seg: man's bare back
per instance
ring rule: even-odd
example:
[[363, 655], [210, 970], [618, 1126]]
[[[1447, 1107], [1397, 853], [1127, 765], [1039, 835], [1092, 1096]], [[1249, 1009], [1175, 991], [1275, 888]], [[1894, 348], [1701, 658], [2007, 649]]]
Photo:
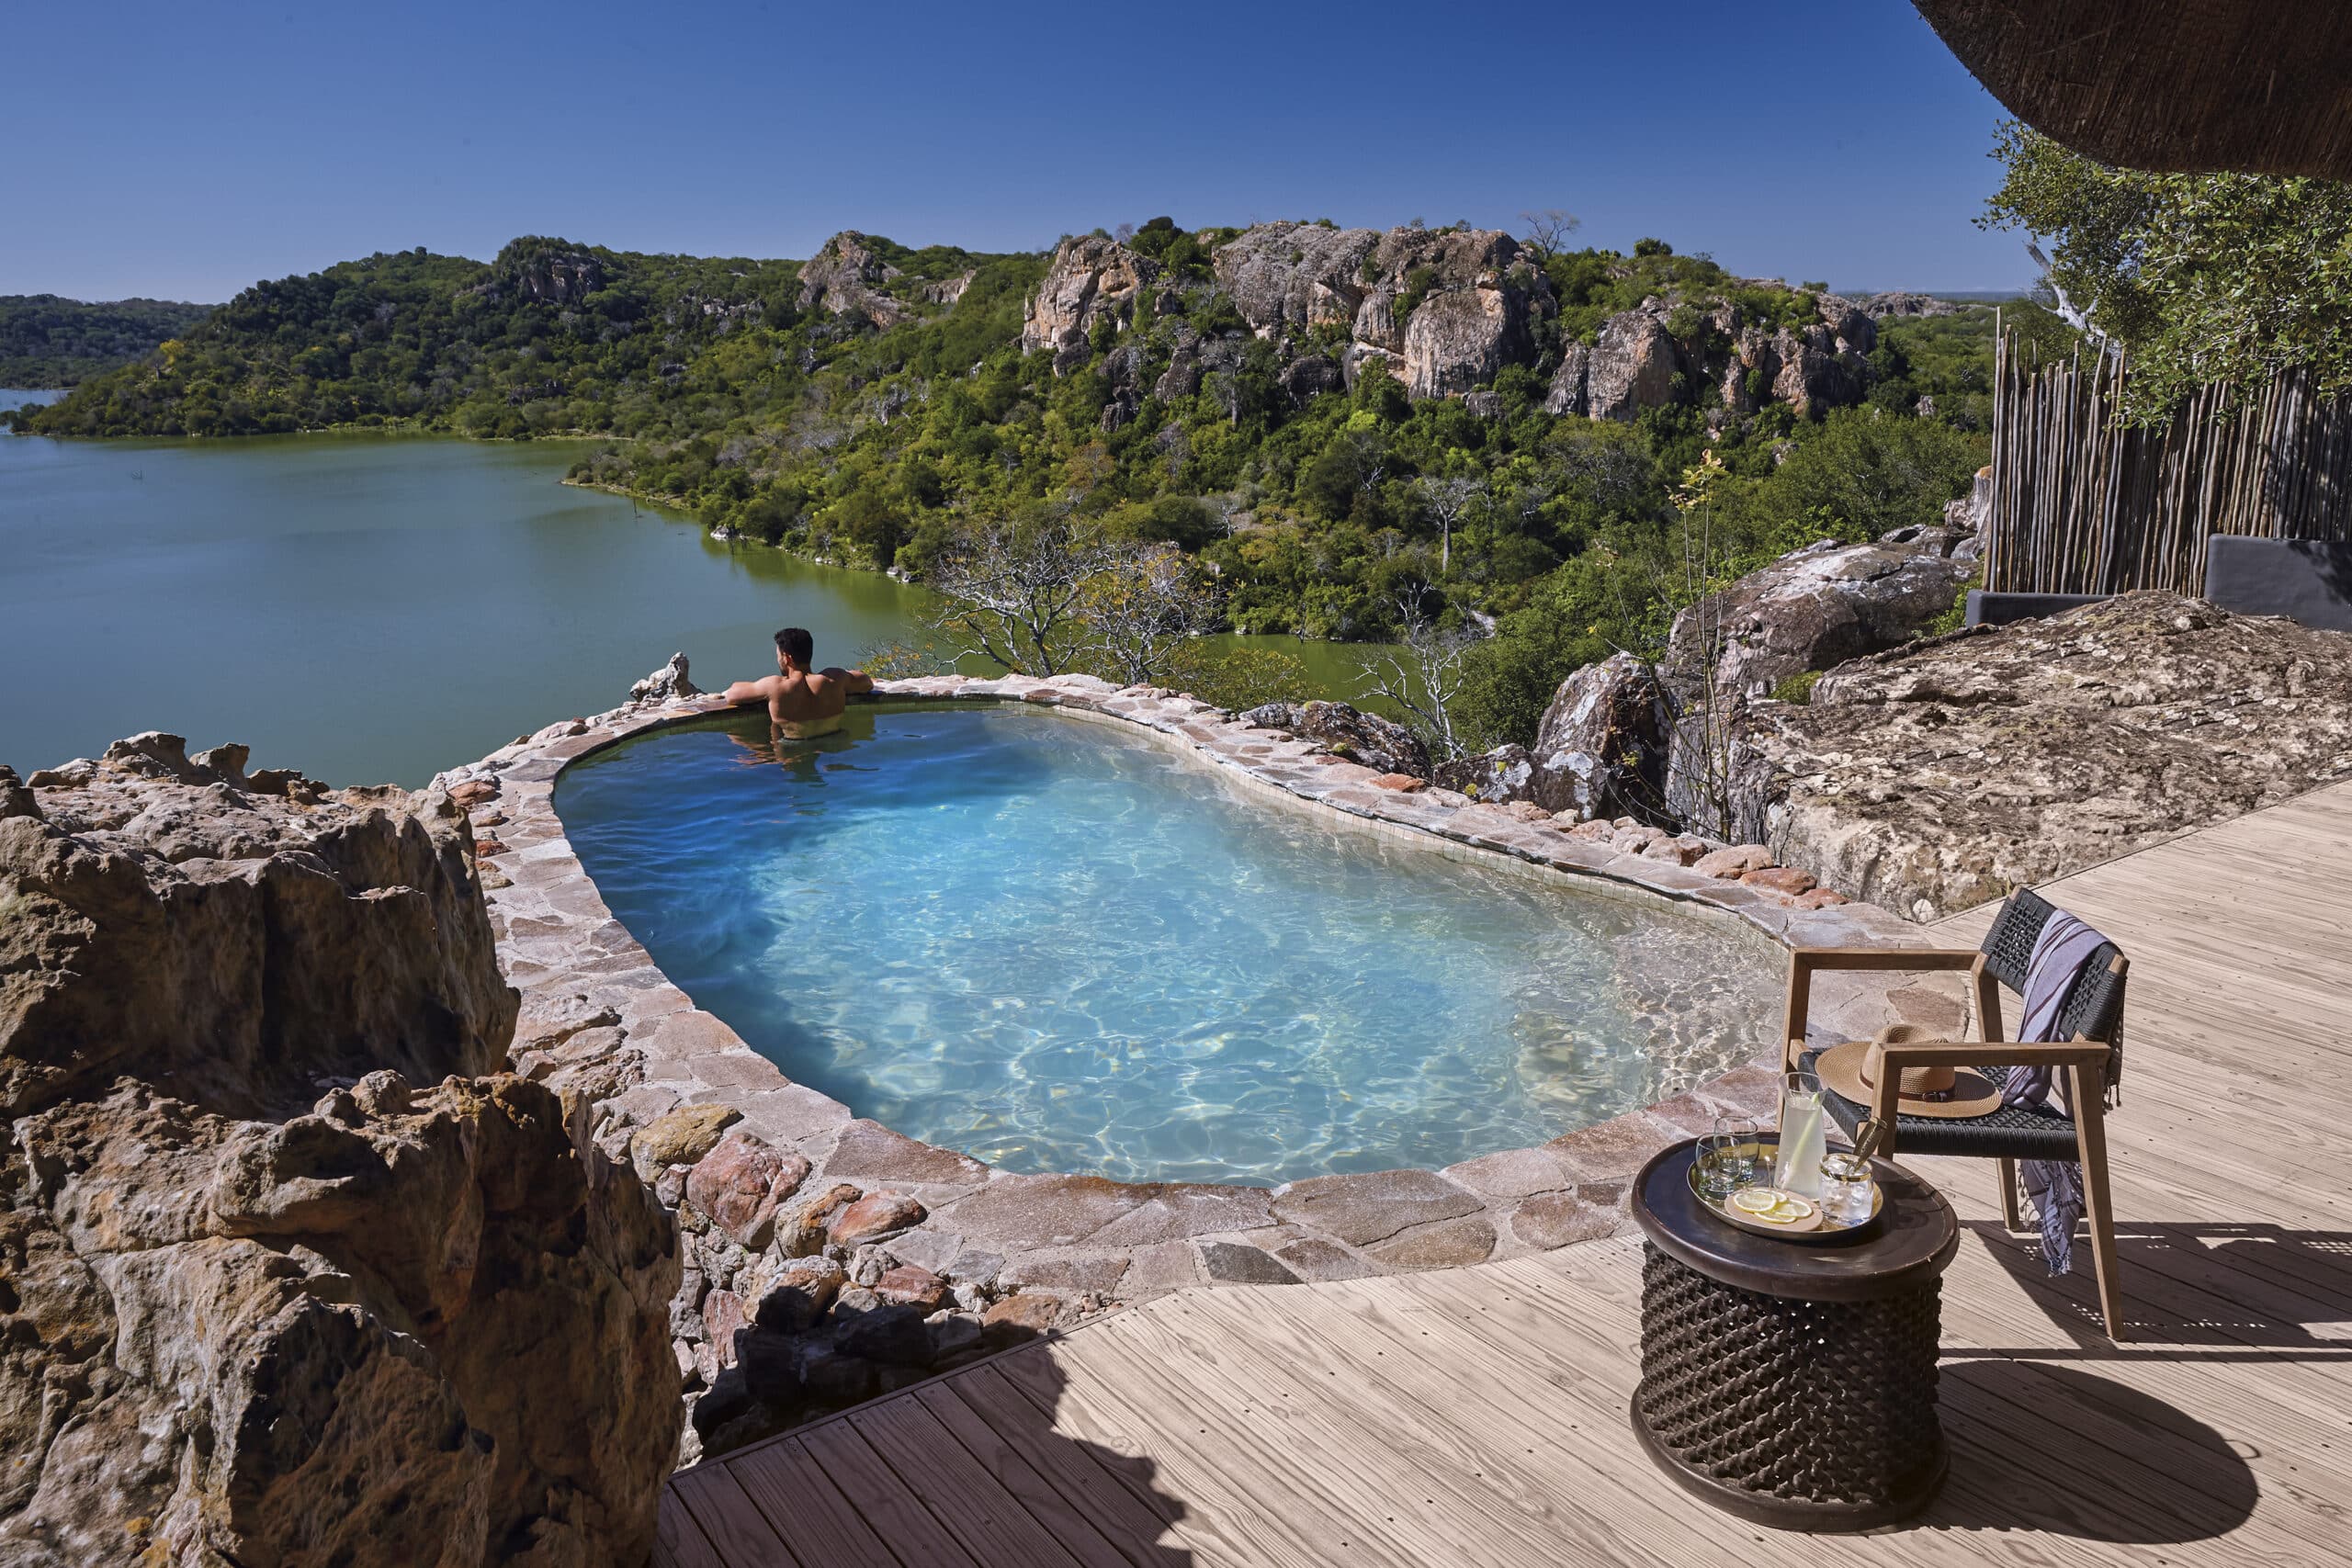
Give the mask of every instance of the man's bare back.
[[820, 733], [837, 725], [851, 695], [871, 692], [874, 682], [864, 671], [831, 667], [818, 671], [808, 667], [814, 651], [809, 634], [799, 628], [786, 628], [776, 635], [778, 673], [753, 681], [733, 682], [723, 695], [735, 704], [764, 703], [775, 724], [798, 736]]

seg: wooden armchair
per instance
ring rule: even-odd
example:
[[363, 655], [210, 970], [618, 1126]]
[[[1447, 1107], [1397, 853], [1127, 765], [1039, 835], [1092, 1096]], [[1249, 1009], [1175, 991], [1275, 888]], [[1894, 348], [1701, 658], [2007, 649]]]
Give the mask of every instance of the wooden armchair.
[[[1850, 1138], [1864, 1120], [1875, 1116], [1890, 1130], [1880, 1154], [1916, 1153], [1997, 1158], [2005, 1222], [2013, 1232], [2023, 1227], [2015, 1173], [2018, 1158], [2075, 1159], [2081, 1163], [2100, 1308], [2111, 1342], [2123, 1340], [2103, 1116], [2122, 1017], [2128, 961], [2110, 942], [2096, 949], [2060, 1010], [2056, 1043], [2014, 1043], [2004, 1040], [2000, 992], [2003, 985], [2022, 997], [2034, 942], [2054, 908], [2030, 891], [2018, 890], [2006, 902], [1979, 950], [1792, 949], [1783, 1040], [1783, 1067], [1808, 1071], [1820, 1052], [1806, 1042], [1812, 976], [1821, 971], [1967, 972], [1979, 1043], [1952, 1041], [1878, 1046], [1882, 1060], [1871, 1075], [1878, 1103], [1867, 1106], [1825, 1090], [1825, 1106]], [[2071, 1118], [2054, 1102], [2045, 1111], [2003, 1107], [1977, 1118], [1937, 1118], [1898, 1114], [1896, 1105], [1901, 1072], [1907, 1067], [1965, 1066], [2049, 1066], [2064, 1084]]]

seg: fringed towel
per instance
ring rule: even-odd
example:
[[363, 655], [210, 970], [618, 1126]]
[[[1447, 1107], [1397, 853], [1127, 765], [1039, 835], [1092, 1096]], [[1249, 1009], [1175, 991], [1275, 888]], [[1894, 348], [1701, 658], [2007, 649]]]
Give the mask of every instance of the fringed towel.
[[[2080, 919], [2054, 909], [2038, 934], [2028, 968], [2019, 1043], [2052, 1043], [2057, 1039], [2059, 1017], [2086, 963], [2107, 939]], [[2030, 1159], [2020, 1162], [2019, 1181], [2037, 1218], [2050, 1274], [2060, 1275], [2071, 1270], [2074, 1234], [2085, 1208], [2083, 1171], [2076, 1161]], [[2004, 1106], [2046, 1112], [2056, 1078], [2054, 1068], [2012, 1066], [1984, 1069], [2002, 1087]], [[2112, 1056], [2103, 1092], [2113, 1093], [2117, 1079]], [[2064, 1112], [2071, 1119], [2076, 1110], [2065, 1095]], [[2107, 1043], [2120, 1052], [2120, 1039]]]

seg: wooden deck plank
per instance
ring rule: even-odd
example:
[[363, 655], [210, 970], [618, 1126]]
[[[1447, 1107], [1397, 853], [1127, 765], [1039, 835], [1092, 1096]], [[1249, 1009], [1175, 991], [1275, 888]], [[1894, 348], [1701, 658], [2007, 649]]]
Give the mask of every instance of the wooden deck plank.
[[1128, 1377], [1100, 1379], [1083, 1375], [1071, 1359], [1073, 1349], [1118, 1320], [1112, 1318], [1054, 1347], [1054, 1358], [1009, 1358], [999, 1370], [1054, 1412], [1057, 1427], [1139, 1467], [1148, 1466], [1163, 1496], [1179, 1500], [1187, 1512], [1179, 1532], [1189, 1545], [1204, 1519], [1225, 1525], [1220, 1551], [1202, 1561], [1259, 1568], [1306, 1568], [1332, 1561], [1332, 1551], [1349, 1551], [1352, 1561], [1403, 1564], [1409, 1560], [1375, 1541], [1317, 1494], [1295, 1495], [1270, 1478], [1253, 1442], [1197, 1427], [1183, 1390], [1170, 1397]]
[[[1096, 1563], [1135, 1560], [1135, 1555], [1114, 1544], [1089, 1517], [1086, 1510], [1075, 1506], [1044, 1477], [1020, 1449], [1005, 1438], [944, 1384], [919, 1391], [915, 1398], [935, 1420], [1052, 1540], [1080, 1562]], [[1149, 1540], [1136, 1543], [1138, 1554], [1148, 1559], [1152, 1548]]]
[[801, 1568], [798, 1559], [723, 1464], [698, 1465], [680, 1474], [671, 1489], [701, 1528], [718, 1558], [730, 1564], [754, 1565], [758, 1568]]
[[[1457, 1499], [1484, 1498], [1498, 1535], [1506, 1525], [1537, 1551], [1580, 1561], [1609, 1561], [1638, 1549], [1639, 1543], [1611, 1513], [1591, 1508], [1590, 1469], [1567, 1402], [1530, 1402], [1512, 1407], [1514, 1421], [1490, 1425], [1429, 1419], [1462, 1399], [1462, 1385], [1442, 1369], [1462, 1356], [1459, 1337], [1450, 1335], [1433, 1349], [1392, 1337], [1359, 1316], [1345, 1338], [1331, 1334], [1328, 1313], [1317, 1311], [1296, 1315], [1251, 1311], [1227, 1292], [1203, 1292], [1187, 1303], [1193, 1314], [1221, 1328], [1214, 1343], [1236, 1353], [1235, 1372], [1249, 1384], [1293, 1400], [1308, 1400], [1377, 1450], [1377, 1463], [1363, 1466], [1368, 1480], [1378, 1485], [1389, 1478], [1430, 1488], [1426, 1506], [1440, 1506], [1438, 1493], [1451, 1491]], [[1653, 1542], [1688, 1530], [1677, 1530], [1670, 1517], [1644, 1517], [1638, 1522]], [[1434, 1376], [1419, 1376], [1434, 1360], [1442, 1365]]]
[[1126, 1479], [1114, 1475], [1106, 1463], [1119, 1462], [1112, 1456], [1096, 1457], [1089, 1446], [1048, 1429], [1051, 1419], [989, 1369], [977, 1367], [971, 1375], [925, 1390], [925, 1404], [974, 1451], [993, 1466], [1004, 1461], [985, 1451], [991, 1443], [1023, 1461], [1057, 1495], [1056, 1503], [1028, 1505], [1033, 1515], [1054, 1525], [1061, 1540], [1085, 1540], [1084, 1531], [1057, 1523], [1065, 1514], [1081, 1521], [1125, 1562], [1145, 1568], [1184, 1555], [1181, 1550], [1161, 1543], [1182, 1512], [1151, 1501], [1148, 1487], [1140, 1497]]
[[770, 1524], [803, 1545], [805, 1557], [824, 1568], [917, 1568], [904, 1562], [842, 1495], [797, 1438], [764, 1444], [722, 1461]]
[[797, 1439], [803, 1452], [836, 1486], [854, 1509], [888, 1540], [893, 1551], [907, 1562], [931, 1568], [980, 1568], [973, 1557], [899, 1479], [847, 1419], [835, 1419], [812, 1427]]
[[[921, 1500], [982, 1568], [1079, 1568], [1079, 1560], [1031, 1513], [1021, 1497], [973, 1456], [920, 1398], [879, 1401], [851, 1416], [850, 1423], [896, 1473], [903, 1486]], [[1107, 1550], [1089, 1527], [1096, 1550]]]
[[727, 1568], [727, 1561], [712, 1546], [688, 1511], [673, 1482], [662, 1494], [657, 1521], [654, 1568]]
[[[1947, 1489], [1916, 1528], [1858, 1538], [1789, 1537], [1736, 1524], [1697, 1505], [1656, 1473], [1625, 1429], [1625, 1404], [1638, 1378], [1639, 1242], [1628, 1235], [1461, 1269], [1293, 1287], [1182, 1292], [1079, 1330], [1062, 1341], [975, 1367], [725, 1462], [751, 1517], [827, 1565], [1002, 1562], [1016, 1540], [1034, 1560], [1211, 1568], [1427, 1562], [1742, 1563], [1757, 1568], [2002, 1563], [2022, 1568], [2233, 1568], [2253, 1561], [2301, 1568], [2352, 1559], [2352, 785], [2346, 784], [2063, 879], [2044, 892], [2112, 936], [2133, 957], [2123, 1105], [2109, 1122], [2131, 1343], [2114, 1348], [2098, 1330], [2083, 1242], [2075, 1276], [2048, 1280], [2034, 1238], [2003, 1233], [1991, 1162], [1920, 1159], [1969, 1227], [1946, 1280], [1943, 1404], [1955, 1462]], [[673, 1483], [656, 1561], [681, 1568], [779, 1562], [722, 1489], [688, 1472]], [[829, 1498], [871, 1541], [840, 1544], [820, 1529], [808, 1498]], [[1941, 922], [1938, 940], [1973, 942], [1990, 908]]]

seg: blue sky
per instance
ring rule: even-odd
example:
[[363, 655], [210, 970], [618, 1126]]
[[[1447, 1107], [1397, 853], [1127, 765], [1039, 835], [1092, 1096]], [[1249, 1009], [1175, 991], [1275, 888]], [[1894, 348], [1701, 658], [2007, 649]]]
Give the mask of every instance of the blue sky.
[[1193, 4], [1172, 6], [692, 4], [254, 5], [76, 2], [13, 7], [5, 27], [8, 155], [0, 162], [0, 291], [220, 299], [250, 282], [409, 245], [485, 258], [514, 234], [547, 233], [627, 249], [800, 257], [841, 227], [981, 249], [1040, 248], [1064, 233], [1168, 213], [1187, 226], [1295, 216], [1379, 227], [1422, 219], [1515, 228], [1522, 209], [1566, 209], [1583, 219], [1582, 240], [1622, 249], [1650, 233], [1749, 275], [1825, 279], [1838, 288], [2007, 288], [2032, 281], [2018, 239], [1971, 226], [1997, 174], [1986, 154], [2000, 111], [1902, 0], [1534, 6]]

